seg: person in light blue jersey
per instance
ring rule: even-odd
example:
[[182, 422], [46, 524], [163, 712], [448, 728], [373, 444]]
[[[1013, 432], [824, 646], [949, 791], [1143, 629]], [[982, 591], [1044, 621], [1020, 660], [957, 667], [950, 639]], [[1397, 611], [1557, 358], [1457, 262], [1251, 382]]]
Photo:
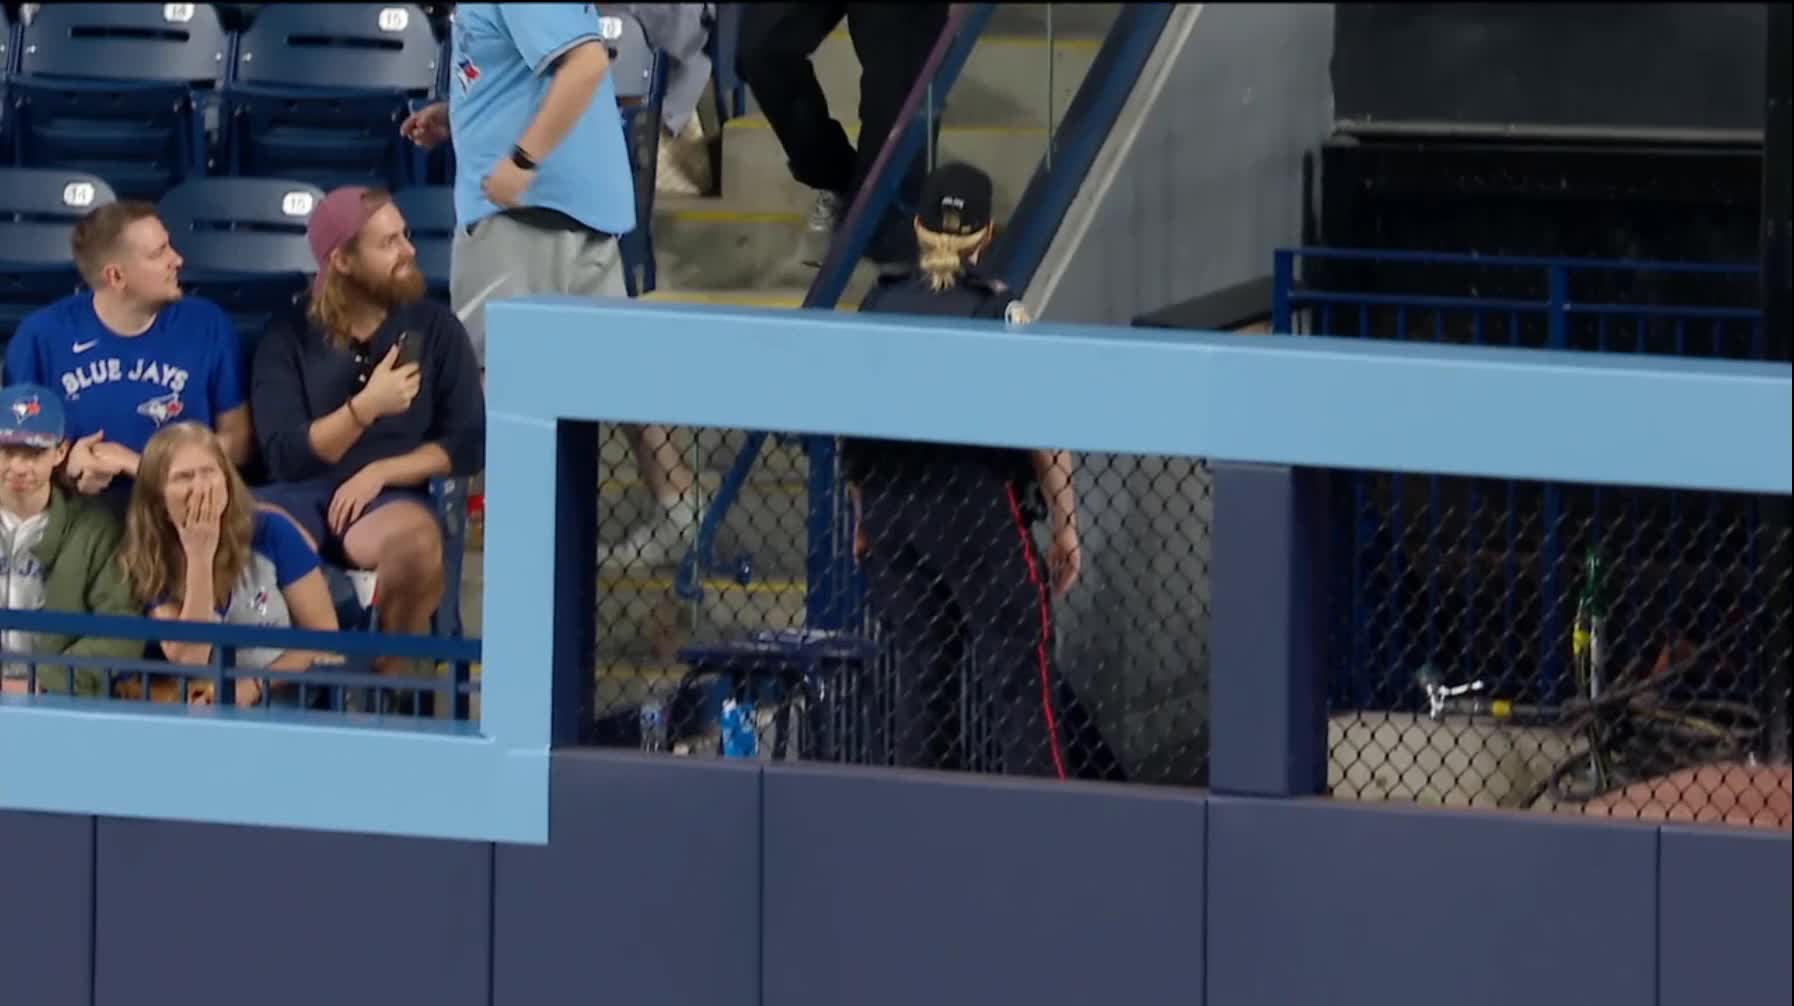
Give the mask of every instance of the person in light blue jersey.
[[[467, 330], [483, 370], [485, 358], [485, 304], [532, 293], [614, 298], [626, 295], [618, 237], [647, 222], [636, 221], [634, 182], [598, 7], [591, 4], [557, 3], [510, 4], [462, 3], [453, 12], [450, 100], [421, 109], [402, 124], [402, 134], [426, 149], [452, 138], [456, 167], [455, 196], [457, 223], [451, 262], [451, 305]], [[626, 426], [643, 480], [660, 504], [660, 515], [606, 550], [600, 561], [662, 566], [676, 561], [697, 522], [693, 477], [662, 428]]]
[[241, 369], [241, 342], [224, 310], [204, 299], [184, 296], [178, 281], [182, 262], [150, 203], [124, 200], [96, 208], [78, 222], [71, 235], [72, 256], [89, 289], [48, 305], [25, 318], [6, 349], [5, 372], [7, 384], [32, 383], [54, 388], [63, 402], [71, 446], [64, 470], [67, 481], [84, 494], [107, 493], [120, 510], [145, 445], [155, 433], [170, 423], [189, 420], [215, 430], [234, 464], [246, 461], [253, 446], [253, 433]]
[[451, 279], [451, 298], [484, 360], [484, 304], [492, 300], [544, 291], [620, 297], [624, 291], [617, 237], [637, 226], [631, 165], [597, 9], [593, 5], [566, 3], [524, 4], [459, 3], [453, 15], [450, 98], [414, 113], [401, 127], [408, 138], [426, 149], [452, 137], [456, 165], [455, 192], [457, 230]]

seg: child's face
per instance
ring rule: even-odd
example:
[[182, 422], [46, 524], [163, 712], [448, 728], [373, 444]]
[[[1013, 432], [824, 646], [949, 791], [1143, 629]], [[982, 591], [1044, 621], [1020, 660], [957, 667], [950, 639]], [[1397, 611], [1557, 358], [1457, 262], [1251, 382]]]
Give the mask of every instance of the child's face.
[[16, 497], [29, 495], [39, 491], [50, 483], [55, 468], [61, 462], [68, 446], [64, 443], [52, 448], [42, 448], [23, 445], [0, 445], [0, 483], [8, 494]]

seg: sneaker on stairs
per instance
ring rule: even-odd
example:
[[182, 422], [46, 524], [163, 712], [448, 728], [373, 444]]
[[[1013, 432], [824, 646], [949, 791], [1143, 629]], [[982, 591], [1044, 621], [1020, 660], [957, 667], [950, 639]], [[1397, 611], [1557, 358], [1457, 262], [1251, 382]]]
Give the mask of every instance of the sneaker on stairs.
[[841, 215], [846, 207], [846, 200], [842, 195], [827, 191], [821, 191], [807, 220], [805, 230], [800, 240], [799, 257], [803, 264], [810, 267], [820, 267], [827, 255], [839, 224]]
[[698, 520], [697, 507], [691, 501], [682, 499], [670, 504], [664, 504], [657, 515], [636, 527], [618, 543], [599, 546], [598, 560], [601, 567], [613, 570], [632, 567], [661, 568], [677, 565], [695, 536]]
[[679, 134], [672, 134], [663, 126], [656, 157], [655, 187], [657, 194], [676, 196], [697, 196], [707, 194], [711, 185], [709, 152], [705, 143], [705, 136], [698, 115], [692, 114]]

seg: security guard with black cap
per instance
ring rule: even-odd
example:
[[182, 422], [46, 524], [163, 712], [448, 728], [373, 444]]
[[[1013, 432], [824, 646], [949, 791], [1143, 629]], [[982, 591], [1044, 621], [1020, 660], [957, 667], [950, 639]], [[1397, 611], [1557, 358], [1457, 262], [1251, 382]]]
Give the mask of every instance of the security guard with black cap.
[[[991, 730], [1004, 773], [1068, 776], [1065, 742], [1052, 663], [1051, 602], [1075, 584], [1080, 568], [1077, 512], [1069, 453], [849, 438], [843, 445], [843, 460], [856, 510], [855, 552], [866, 575], [870, 608], [883, 623], [899, 666], [892, 745], [898, 765], [923, 768], [971, 767], [971, 752], [957, 750], [962, 695], [986, 702], [994, 714]], [[939, 167], [925, 183], [914, 225], [920, 249], [919, 269], [882, 279], [859, 310], [1027, 322], [1027, 313], [999, 280], [979, 273], [978, 262], [993, 240], [992, 181], [979, 169], [955, 163]], [[1052, 531], [1046, 557], [1039, 556], [1030, 525], [1044, 512]]]

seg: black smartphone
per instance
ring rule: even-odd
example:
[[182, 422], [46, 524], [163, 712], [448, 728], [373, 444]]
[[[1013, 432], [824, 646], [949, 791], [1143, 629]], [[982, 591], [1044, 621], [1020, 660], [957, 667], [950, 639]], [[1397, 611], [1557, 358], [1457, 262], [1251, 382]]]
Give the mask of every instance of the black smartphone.
[[399, 352], [396, 362], [396, 366], [418, 363], [421, 357], [422, 345], [422, 336], [412, 331], [406, 331], [401, 333], [396, 342]]

